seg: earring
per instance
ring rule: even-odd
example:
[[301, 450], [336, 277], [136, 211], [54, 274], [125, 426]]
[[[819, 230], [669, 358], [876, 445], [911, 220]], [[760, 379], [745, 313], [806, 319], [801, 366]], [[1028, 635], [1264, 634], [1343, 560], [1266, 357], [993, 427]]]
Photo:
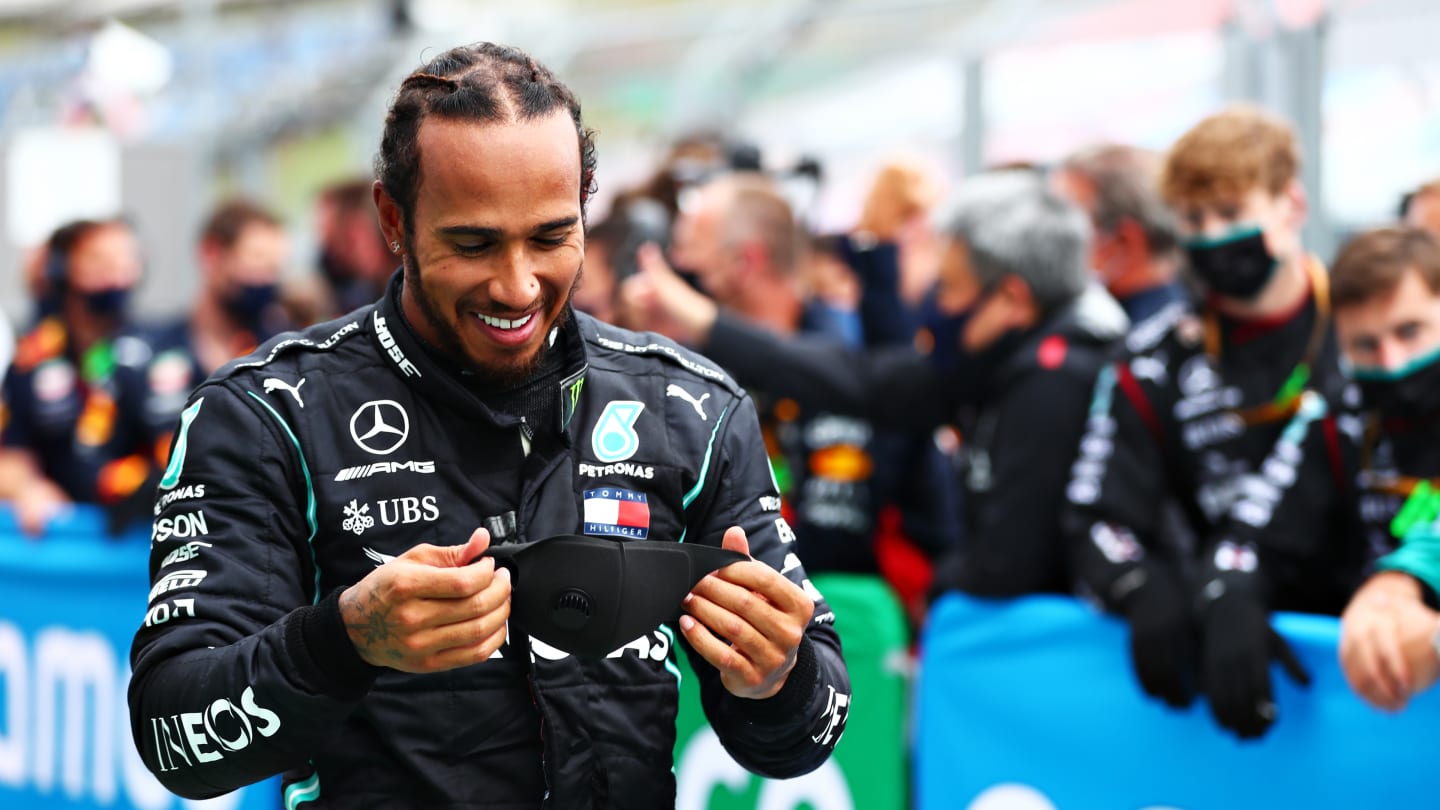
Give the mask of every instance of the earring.
[[390, 244], [390, 248], [392, 252], [398, 254], [400, 250], [400, 243], [397, 241], [392, 241]]

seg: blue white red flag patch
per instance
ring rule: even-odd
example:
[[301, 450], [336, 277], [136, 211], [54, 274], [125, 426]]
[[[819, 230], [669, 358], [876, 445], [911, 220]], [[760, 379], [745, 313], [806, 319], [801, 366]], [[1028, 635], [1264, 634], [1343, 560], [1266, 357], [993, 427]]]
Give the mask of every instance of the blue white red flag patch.
[[648, 496], [644, 493], [609, 487], [583, 491], [584, 512], [583, 521], [583, 532], [589, 535], [622, 537], [632, 539], [646, 539], [648, 535], [650, 516]]

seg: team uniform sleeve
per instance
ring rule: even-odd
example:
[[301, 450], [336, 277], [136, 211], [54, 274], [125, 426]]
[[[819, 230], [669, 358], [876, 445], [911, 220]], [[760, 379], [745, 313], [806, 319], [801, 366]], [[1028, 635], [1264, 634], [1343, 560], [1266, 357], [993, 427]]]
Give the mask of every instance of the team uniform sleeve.
[[720, 741], [735, 760], [754, 773], [773, 778], [789, 778], [815, 770], [828, 758], [844, 729], [850, 700], [849, 680], [830, 608], [811, 583], [794, 549], [795, 536], [778, 511], [779, 495], [770, 472], [753, 403], [744, 394], [731, 401], [711, 441], [709, 468], [700, 484], [713, 492], [696, 505], [698, 517], [689, 521], [687, 541], [720, 546], [724, 532], [733, 525], [745, 529], [752, 557], [778, 570], [815, 600], [814, 616], [804, 633], [795, 664], [780, 692], [769, 698], [755, 701], [733, 695], [721, 683], [719, 672], [681, 638], [700, 684], [702, 706]]
[[1153, 567], [1174, 567], [1156, 551], [1162, 506], [1167, 494], [1163, 428], [1159, 416], [1171, 412], [1162, 389], [1135, 378], [1128, 359], [1105, 366], [1099, 373], [1066, 491], [1067, 511], [1062, 524], [1080, 590], [1093, 596], [1109, 610], [1121, 611], [1128, 596], [1146, 583]]
[[705, 356], [726, 368], [744, 387], [795, 400], [802, 409], [863, 417], [879, 427], [926, 428], [942, 425], [954, 412], [944, 385], [925, 357], [908, 347], [890, 347], [855, 353], [838, 342], [814, 337], [785, 338], [722, 312], [716, 321], [705, 349]]
[[129, 700], [133, 736], [144, 763], [170, 791], [189, 798], [210, 798], [304, 763], [308, 753], [325, 744], [373, 683], [375, 670], [359, 658], [342, 625], [337, 592], [317, 593], [318, 573], [310, 551], [314, 522], [308, 475], [294, 432], [277, 415], [229, 384], [212, 384], [193, 394], [172, 444], [171, 457], [157, 493], [150, 562], [152, 586], [147, 617], [133, 640]]
[[998, 414], [990, 463], [991, 485], [984, 498], [971, 497], [965, 505], [971, 511], [969, 526], [957, 553], [946, 556], [936, 570], [936, 586], [988, 597], [1009, 597], [1052, 590], [1065, 553], [1052, 506], [1063, 502], [1071, 462], [1084, 425], [1089, 389], [1082, 379], [1038, 370], [1005, 395], [994, 411]]

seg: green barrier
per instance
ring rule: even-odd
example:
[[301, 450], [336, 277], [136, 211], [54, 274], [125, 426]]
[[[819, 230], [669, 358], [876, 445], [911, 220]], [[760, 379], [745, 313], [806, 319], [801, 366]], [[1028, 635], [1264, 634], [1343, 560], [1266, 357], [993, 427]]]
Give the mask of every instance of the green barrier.
[[678, 787], [677, 810], [854, 810], [901, 810], [907, 806], [908, 774], [908, 700], [907, 627], [903, 608], [889, 587], [877, 576], [830, 574], [811, 578], [835, 613], [854, 693], [845, 733], [832, 759], [814, 773], [793, 780], [768, 780], [749, 774], [724, 752], [704, 717], [695, 680], [681, 655], [682, 677], [675, 758]]

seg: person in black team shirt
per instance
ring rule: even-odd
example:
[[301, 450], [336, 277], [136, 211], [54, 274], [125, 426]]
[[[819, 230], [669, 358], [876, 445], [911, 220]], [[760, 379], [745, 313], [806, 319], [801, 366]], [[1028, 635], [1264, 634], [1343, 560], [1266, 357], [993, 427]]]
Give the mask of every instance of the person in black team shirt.
[[1298, 156], [1290, 127], [1256, 109], [1236, 106], [1205, 119], [1179, 139], [1166, 158], [1161, 191], [1179, 215], [1191, 269], [1207, 294], [1192, 307], [1173, 306], [1129, 335], [1126, 356], [1100, 373], [1069, 491], [1068, 530], [1083, 586], [1107, 608], [1129, 618], [1131, 656], [1142, 688], [1171, 705], [1187, 705], [1202, 685], [1218, 723], [1245, 738], [1263, 735], [1276, 718], [1268, 665], [1278, 656], [1300, 680], [1306, 677], [1268, 621], [1273, 609], [1339, 613], [1358, 570], [1358, 550], [1348, 540], [1344, 505], [1346, 444], [1333, 413], [1345, 393], [1333, 335], [1327, 273], [1299, 244], [1306, 200], [1297, 178]]
[[[797, 552], [809, 572], [876, 573], [878, 564], [874, 547], [877, 514], [887, 494], [893, 492], [904, 468], [923, 464], [921, 454], [896, 434], [880, 433], [862, 418], [799, 405], [795, 400], [753, 391], [786, 512], [794, 522]], [[851, 343], [858, 338], [835, 326], [838, 318], [826, 305], [805, 296], [802, 266], [806, 260], [805, 237], [789, 205], [768, 177], [743, 171], [720, 176], [695, 189], [676, 222], [670, 253], [677, 263], [691, 271], [716, 302], [746, 320], [782, 335], [820, 334]], [[930, 550], [946, 545], [927, 536], [920, 540]], [[887, 479], [875, 480], [879, 470]], [[850, 313], [858, 326], [859, 314]]]
[[1436, 644], [1440, 621], [1436, 595], [1440, 590], [1440, 395], [1440, 251], [1440, 240], [1420, 228], [1381, 228], [1356, 237], [1345, 246], [1333, 266], [1336, 327], [1343, 352], [1362, 391], [1366, 415], [1359, 480], [1361, 515], [1375, 571], [1353, 598], [1342, 619], [1340, 662], [1353, 689], [1369, 703], [1391, 711], [1403, 708], [1410, 698], [1432, 685], [1440, 673]]
[[[843, 731], [850, 691], [831, 612], [789, 550], [753, 406], [742, 390], [708, 361], [655, 336], [627, 332], [572, 311], [571, 296], [582, 270], [584, 206], [593, 189], [596, 153], [576, 98], [551, 72], [517, 49], [481, 43], [444, 52], [403, 80], [385, 122], [374, 194], [387, 241], [403, 263], [382, 300], [334, 322], [278, 336], [201, 384], [183, 413], [157, 499], [152, 541], [150, 609], [131, 650], [130, 721], [140, 757], [166, 787], [188, 797], [210, 797], [283, 771], [286, 807], [672, 808], [678, 650], [688, 653], [708, 720], [737, 762], [768, 777], [793, 777], [822, 765]], [[576, 657], [531, 638], [511, 617], [511, 572], [483, 554], [491, 545], [581, 534], [712, 546], [755, 555], [705, 576], [684, 598], [684, 612], [598, 659]]]
[[661, 320], [668, 320], [751, 387], [796, 399], [800, 405], [858, 414], [878, 425], [923, 429], [955, 420], [965, 437], [961, 474], [964, 514], [960, 548], [937, 565], [935, 587], [997, 597], [1045, 592], [1070, 593], [1073, 585], [1058, 525], [1070, 463], [1086, 420], [1086, 407], [1096, 374], [1129, 325], [1116, 303], [1097, 285], [1090, 285], [1087, 261], [1090, 226], [1082, 211], [1052, 192], [1034, 174], [1009, 172], [967, 179], [942, 226], [947, 243], [929, 326], [935, 347], [928, 357], [909, 347], [854, 353], [835, 341], [800, 338], [785, 340], [739, 321], [689, 289], [653, 250], [642, 255], [642, 268], [627, 293]]
[[14, 500], [21, 529], [38, 536], [67, 502], [114, 504], [134, 493], [147, 476], [149, 454], [142, 433], [133, 423], [140, 415], [124, 405], [129, 399], [121, 370], [146, 363], [150, 353], [147, 344], [133, 334], [126, 313], [128, 297], [142, 276], [142, 258], [136, 235], [126, 222], [117, 219], [72, 222], [56, 230], [47, 242], [44, 256], [42, 319], [18, 342], [14, 365], [5, 379], [0, 412], [0, 500]]

